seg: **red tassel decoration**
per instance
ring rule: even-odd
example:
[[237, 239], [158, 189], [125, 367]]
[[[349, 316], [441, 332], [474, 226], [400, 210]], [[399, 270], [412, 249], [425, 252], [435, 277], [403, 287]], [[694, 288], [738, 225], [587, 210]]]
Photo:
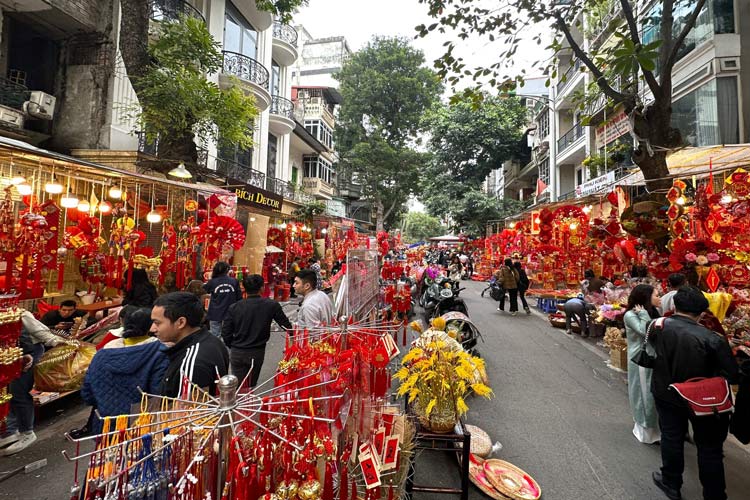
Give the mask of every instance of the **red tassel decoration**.
[[323, 500], [334, 500], [333, 475], [333, 464], [329, 462], [326, 462], [325, 469], [325, 481], [321, 498]]
[[388, 500], [394, 500], [394, 492], [393, 485], [390, 485], [389, 490], [388, 496]]
[[64, 282], [64, 272], [65, 264], [62, 260], [58, 263], [57, 276], [57, 290], [62, 290]]
[[18, 290], [23, 293], [27, 287], [27, 282], [29, 267], [28, 257], [24, 254], [22, 257], [22, 263], [20, 280]]
[[402, 340], [403, 344], [401, 344], [405, 347], [407, 344], [407, 333], [408, 327], [405, 323], [403, 326], [403, 336]]
[[131, 258], [128, 263], [128, 274], [127, 285], [126, 289], [129, 290], [132, 288], [132, 279], [134, 267], [134, 260], [135, 259]]
[[358, 500], [358, 497], [357, 486], [356, 482], [353, 477], [351, 484], [351, 495], [350, 500]]
[[32, 297], [42, 297], [43, 293], [41, 287], [41, 262], [37, 259], [36, 263], [35, 261], [34, 278], [32, 290]]
[[345, 462], [341, 471], [339, 485], [340, 483], [339, 494], [339, 500], [348, 500], [348, 489], [349, 485], [348, 480], [348, 470]]
[[117, 266], [116, 281], [115, 286], [116, 288], [120, 288], [122, 287], [123, 277], [123, 256], [118, 256], [117, 259]]
[[13, 271], [15, 267], [15, 254], [9, 251], [6, 255], [6, 274], [5, 289], [8, 293], [13, 287]]

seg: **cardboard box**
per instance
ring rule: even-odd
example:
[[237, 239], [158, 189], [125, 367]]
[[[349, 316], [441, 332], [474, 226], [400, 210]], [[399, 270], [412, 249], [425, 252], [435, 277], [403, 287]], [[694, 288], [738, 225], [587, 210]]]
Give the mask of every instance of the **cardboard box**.
[[623, 350], [616, 350], [612, 349], [610, 352], [610, 364], [614, 367], [626, 371], [628, 370], [628, 366], [627, 349]]

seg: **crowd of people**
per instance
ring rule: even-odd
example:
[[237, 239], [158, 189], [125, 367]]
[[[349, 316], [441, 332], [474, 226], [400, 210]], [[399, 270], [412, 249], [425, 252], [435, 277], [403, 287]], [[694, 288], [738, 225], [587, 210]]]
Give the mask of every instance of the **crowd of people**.
[[[141, 391], [171, 397], [186, 395], [192, 384], [214, 393], [217, 375], [235, 374], [246, 389], [257, 385], [274, 321], [288, 335], [293, 335], [294, 326], [279, 302], [260, 296], [264, 285], [263, 277], [257, 274], [245, 275], [241, 283], [230, 275], [230, 266], [224, 262], [217, 262], [207, 283], [193, 279], [183, 291], [157, 290], [142, 269], [134, 270], [130, 288], [123, 291], [123, 300], [118, 314], [120, 325], [108, 331], [97, 345], [97, 351], [86, 373], [81, 391], [82, 399], [92, 407], [87, 424], [71, 431], [72, 437], [77, 438], [99, 432], [102, 427], [96, 413], [104, 417], [130, 413], [131, 406], [141, 402]], [[34, 442], [34, 405], [31, 393], [34, 381], [32, 368], [47, 348], [67, 341], [61, 334], [86, 317], [74, 300], [66, 300], [56, 309], [45, 313], [39, 321], [30, 312], [24, 312], [21, 344], [24, 354], [24, 370], [21, 377], [11, 383], [10, 391], [13, 396], [5, 433], [0, 438], [0, 456], [18, 453]], [[328, 295], [321, 290], [320, 266], [296, 270], [293, 279], [295, 294], [301, 298], [295, 322], [298, 329], [315, 328], [334, 320], [333, 304]]]

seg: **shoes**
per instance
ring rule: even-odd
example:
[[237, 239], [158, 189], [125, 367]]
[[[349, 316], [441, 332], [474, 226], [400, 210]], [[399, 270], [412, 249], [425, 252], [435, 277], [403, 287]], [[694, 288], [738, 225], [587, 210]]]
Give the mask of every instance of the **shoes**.
[[497, 311], [504, 312], [504, 309], [503, 309], [499, 307], [498, 306]]
[[20, 433], [17, 431], [15, 431], [11, 433], [2, 438], [0, 438], [0, 448], [4, 447], [16, 442], [20, 439]]
[[671, 500], [681, 500], [681, 494], [679, 490], [669, 486], [663, 481], [662, 474], [659, 472], [653, 472], [652, 477], [654, 484], [661, 489], [664, 494]]
[[37, 437], [33, 431], [28, 431], [20, 434], [20, 438], [14, 443], [9, 446], [0, 450], [0, 456], [5, 456], [12, 455], [16, 453], [20, 452], [25, 449], [37, 440]]
[[567, 330], [564, 332], [568, 335], [572, 335], [573, 331], [572, 333], [572, 330]]
[[68, 434], [71, 438], [76, 439], [80, 439], [92, 435], [91, 429], [86, 425], [78, 429], [72, 429]]
[[515, 316], [517, 315], [517, 311], [513, 311], [509, 314], [511, 314], [511, 316]]
[[529, 308], [525, 308], [525, 311], [527, 315], [530, 315], [531, 314], [531, 310]]

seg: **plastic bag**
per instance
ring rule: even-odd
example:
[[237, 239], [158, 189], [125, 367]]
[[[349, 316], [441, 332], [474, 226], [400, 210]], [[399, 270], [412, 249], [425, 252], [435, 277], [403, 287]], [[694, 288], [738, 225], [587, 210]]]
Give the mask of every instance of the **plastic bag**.
[[96, 348], [93, 344], [77, 341], [68, 341], [45, 352], [41, 359], [34, 367], [35, 388], [40, 391], [54, 392], [75, 391], [81, 389], [86, 372], [96, 352]]

